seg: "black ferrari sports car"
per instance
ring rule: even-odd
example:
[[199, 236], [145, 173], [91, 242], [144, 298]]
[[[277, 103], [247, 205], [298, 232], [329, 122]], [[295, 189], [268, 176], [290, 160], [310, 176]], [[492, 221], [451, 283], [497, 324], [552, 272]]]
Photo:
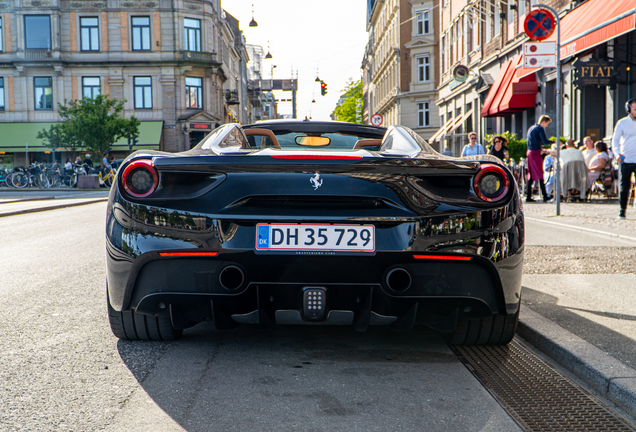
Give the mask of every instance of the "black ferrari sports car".
[[179, 153], [140, 150], [123, 161], [109, 197], [106, 226], [108, 315], [113, 333], [119, 338], [135, 340], [174, 340], [187, 328], [208, 319], [220, 330], [244, 324], [275, 325], [351, 325], [362, 331], [375, 324], [406, 332], [419, 322], [445, 334], [451, 344], [505, 344], [513, 339], [519, 315], [524, 245], [524, 219], [518, 189], [511, 173], [499, 159], [488, 155], [457, 158], [440, 155], [412, 130], [397, 125], [385, 128], [347, 123], [279, 120], [248, 125], [226, 124], [213, 131], [193, 149]]

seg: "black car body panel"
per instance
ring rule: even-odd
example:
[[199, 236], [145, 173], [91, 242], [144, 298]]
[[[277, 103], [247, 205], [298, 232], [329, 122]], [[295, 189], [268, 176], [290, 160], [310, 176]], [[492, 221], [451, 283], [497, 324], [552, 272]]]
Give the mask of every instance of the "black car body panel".
[[[116, 311], [132, 311], [142, 315], [167, 318], [177, 328], [212, 319], [218, 328], [230, 328], [240, 323], [279, 324], [350, 324], [361, 330], [378, 323], [406, 330], [418, 321], [444, 332], [453, 332], [460, 321], [515, 316], [519, 309], [524, 245], [524, 220], [518, 192], [513, 178], [501, 161], [491, 156], [456, 158], [441, 156], [413, 132], [404, 127], [381, 128], [332, 122], [271, 122], [245, 126], [225, 125], [214, 131], [194, 149], [183, 153], [135, 152], [122, 164], [109, 198], [106, 231], [109, 307]], [[369, 227], [374, 233], [374, 250], [328, 250], [294, 249], [294, 226], [304, 229], [306, 223], [315, 227], [343, 225], [343, 230]], [[153, 193], [136, 198], [124, 180], [126, 167], [140, 160], [151, 163], [158, 179]], [[348, 148], [325, 149], [285, 148], [292, 134], [331, 137], [330, 145], [348, 145], [353, 142], [383, 140], [375, 150]], [[290, 250], [258, 250], [256, 226], [277, 226], [285, 223]], [[509, 186], [493, 201], [483, 195], [475, 179], [485, 170], [495, 170], [501, 183]], [[266, 128], [280, 138], [280, 148], [267, 146], [255, 148], [246, 135]], [[307, 300], [318, 293], [325, 296], [324, 315], [307, 312]]]

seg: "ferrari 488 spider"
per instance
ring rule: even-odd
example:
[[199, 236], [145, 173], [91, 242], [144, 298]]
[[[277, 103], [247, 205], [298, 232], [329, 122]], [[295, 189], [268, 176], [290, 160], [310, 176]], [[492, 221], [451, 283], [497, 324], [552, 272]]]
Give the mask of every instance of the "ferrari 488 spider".
[[110, 193], [106, 227], [108, 313], [112, 332], [119, 338], [137, 340], [173, 340], [186, 328], [209, 319], [221, 330], [244, 324], [273, 325], [351, 325], [362, 331], [373, 325], [387, 325], [401, 332], [421, 322], [444, 334], [452, 344], [506, 344], [514, 337], [519, 311], [524, 244], [524, 221], [517, 184], [503, 162], [491, 156], [456, 158], [440, 155], [412, 130], [401, 126], [381, 127], [334, 122], [272, 121], [250, 125], [226, 124], [213, 131], [193, 149], [179, 153], [151, 151], [135, 152], [122, 163]]

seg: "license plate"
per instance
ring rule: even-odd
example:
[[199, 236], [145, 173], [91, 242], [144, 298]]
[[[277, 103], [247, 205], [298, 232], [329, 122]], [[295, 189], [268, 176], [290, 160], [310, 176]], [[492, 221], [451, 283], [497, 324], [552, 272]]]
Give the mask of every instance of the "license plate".
[[257, 224], [256, 250], [264, 251], [301, 250], [324, 251], [342, 251], [375, 252], [375, 231], [373, 225], [342, 225], [320, 224]]

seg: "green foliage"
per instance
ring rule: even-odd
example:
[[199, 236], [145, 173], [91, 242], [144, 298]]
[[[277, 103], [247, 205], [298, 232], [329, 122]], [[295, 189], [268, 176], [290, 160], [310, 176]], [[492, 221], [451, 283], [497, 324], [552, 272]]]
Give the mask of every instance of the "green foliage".
[[[567, 138], [563, 136], [560, 136], [559, 140], [562, 144], [566, 144], [567, 140]], [[551, 141], [556, 142], [556, 138], [557, 137], [553, 136], [548, 139]], [[547, 145], [548, 147], [550, 146], [548, 145]], [[546, 147], [545, 145], [544, 147]]]
[[527, 150], [527, 139], [519, 139], [516, 134], [507, 131], [501, 134], [488, 134], [484, 136], [484, 137], [489, 144], [495, 135], [499, 135], [505, 137], [508, 141], [507, 148], [508, 146], [509, 156], [510, 158], [518, 162], [520, 158], [525, 158]]
[[61, 147], [68, 148], [75, 152], [80, 143], [73, 137], [69, 135], [69, 128], [66, 127], [64, 123], [55, 123], [47, 130], [43, 129], [37, 133], [36, 137], [43, 140], [46, 146], [54, 150]]
[[337, 106], [332, 113], [335, 119], [339, 121], [361, 124], [363, 120], [362, 117], [363, 104], [362, 93], [362, 80], [354, 81], [350, 78], [349, 82], [344, 90], [344, 94], [342, 95], [343, 103]]
[[71, 147], [73, 151], [77, 149], [86, 150], [98, 155], [105, 153], [119, 138], [130, 136], [135, 140], [139, 134], [139, 120], [134, 117], [125, 120], [122, 115], [124, 100], [110, 99], [108, 95], [99, 95], [94, 98], [84, 98], [80, 100], [65, 101], [66, 105], [58, 104], [60, 115], [64, 121], [52, 125], [49, 129], [38, 132], [37, 137], [46, 141], [49, 147]]

